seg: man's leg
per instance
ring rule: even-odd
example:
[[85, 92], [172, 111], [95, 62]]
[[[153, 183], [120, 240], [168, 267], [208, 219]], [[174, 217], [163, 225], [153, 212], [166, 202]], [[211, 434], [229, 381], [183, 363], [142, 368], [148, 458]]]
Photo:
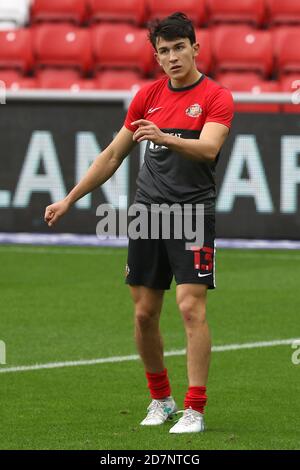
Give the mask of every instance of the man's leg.
[[186, 333], [187, 343], [187, 366], [189, 386], [198, 386], [196, 387], [206, 386], [207, 383], [211, 351], [211, 342], [209, 329], [206, 317], [206, 308], [207, 286], [202, 284], [181, 284], [177, 286], [176, 298], [177, 296], [177, 303], [183, 318]]
[[211, 342], [209, 330], [206, 318], [206, 302], [207, 286], [200, 284], [181, 284], [177, 286], [177, 303], [183, 318], [186, 333], [187, 343], [187, 369], [189, 386], [185, 397], [184, 404], [185, 411], [181, 419], [170, 429], [170, 433], [178, 433], [197, 432], [204, 431], [204, 423], [203, 414], [207, 399], [206, 392], [206, 386], [210, 361], [211, 349]]
[[134, 303], [135, 317], [135, 337], [137, 348], [143, 362], [146, 371], [150, 373], [159, 373], [164, 370], [163, 353], [163, 343], [159, 328], [159, 322], [163, 301], [164, 291], [162, 290], [153, 289], [142, 286], [130, 286], [131, 295]]
[[135, 337], [137, 347], [145, 368], [145, 372], [152, 400], [151, 404], [148, 408], [148, 413], [145, 419], [140, 423], [143, 425], [159, 425], [164, 423], [177, 409], [176, 404], [171, 396], [171, 391], [167, 371], [164, 366], [163, 349], [163, 343], [159, 328], [159, 322], [163, 300], [164, 290], [151, 289], [143, 286], [131, 286], [130, 289], [135, 308]]

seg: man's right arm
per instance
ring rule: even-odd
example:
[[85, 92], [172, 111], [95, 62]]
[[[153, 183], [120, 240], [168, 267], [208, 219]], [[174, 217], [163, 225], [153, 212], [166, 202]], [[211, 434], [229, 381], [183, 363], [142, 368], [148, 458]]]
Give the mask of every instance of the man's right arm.
[[61, 216], [65, 214], [76, 201], [103, 184], [112, 176], [119, 167], [124, 159], [130, 152], [135, 144], [133, 141], [133, 133], [124, 126], [123, 127], [108, 147], [104, 151], [99, 154], [82, 179], [71, 191], [66, 197], [66, 198], [51, 205], [46, 208], [44, 220], [50, 227], [54, 225]]

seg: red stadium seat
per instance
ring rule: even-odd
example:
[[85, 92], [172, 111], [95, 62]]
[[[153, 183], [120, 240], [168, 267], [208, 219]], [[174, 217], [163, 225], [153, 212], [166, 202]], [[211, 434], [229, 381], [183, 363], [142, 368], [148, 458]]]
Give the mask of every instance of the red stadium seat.
[[277, 58], [279, 54], [279, 52], [283, 38], [285, 38], [291, 31], [295, 32], [299, 32], [299, 27], [294, 25], [290, 26], [281, 26], [270, 28], [269, 31], [271, 32], [272, 36], [273, 51], [275, 58]]
[[53, 21], [68, 22], [72, 22], [76, 24], [81, 24], [86, 18], [87, 9], [86, 6], [86, 0], [35, 0], [32, 6], [31, 14], [31, 18], [32, 22], [49, 22]]
[[90, 18], [92, 21], [96, 21], [111, 22], [109, 21], [127, 22], [139, 25], [143, 24], [145, 20], [146, 10], [146, 0], [88, 0], [89, 7], [90, 13]]
[[132, 71], [113, 71], [105, 70], [107, 71], [98, 72], [95, 78], [96, 85], [98, 89], [115, 90], [137, 90], [152, 80], [142, 79], [140, 75]]
[[69, 84], [77, 81], [81, 79], [80, 72], [72, 69], [57, 69], [48, 68], [37, 71], [36, 76], [39, 88], [51, 89], [52, 88], [69, 88]]
[[226, 22], [235, 23], [250, 23], [256, 26], [263, 23], [265, 16], [265, 0], [206, 0], [207, 6], [208, 8], [209, 22], [214, 23], [222, 23]]
[[204, 73], [209, 73], [211, 68], [212, 60], [212, 54], [211, 45], [210, 34], [209, 30], [200, 29], [196, 29], [196, 38], [199, 43], [200, 47], [199, 54], [196, 58], [196, 64], [199, 70]]
[[37, 77], [37, 83], [39, 88], [46, 89], [65, 89], [70, 90], [75, 92], [77, 91], [90, 89], [91, 90], [95, 90], [95, 82], [92, 80], [84, 80], [81, 78], [79, 73], [74, 70], [64, 70], [46, 69], [38, 72]]
[[12, 91], [24, 90], [28, 89], [29, 90], [33, 90], [37, 88], [37, 83], [35, 78], [29, 77], [21, 77], [20, 79], [16, 80], [10, 84], [9, 89]]
[[33, 63], [32, 40], [31, 34], [30, 30], [24, 29], [16, 29], [18, 30], [4, 31], [0, 31], [0, 68], [14, 68], [19, 69], [25, 72], [32, 68]]
[[71, 84], [69, 88], [71, 92], [89, 91], [96, 91], [97, 87], [96, 82], [92, 79], [82, 79], [80, 80], [75, 82]]
[[287, 73], [295, 73], [300, 72], [300, 52], [299, 48], [300, 40], [300, 27], [282, 27], [273, 30], [273, 44], [274, 52], [276, 60], [276, 66], [278, 71], [280, 75]]
[[154, 70], [154, 60], [153, 49], [147, 38], [147, 32], [146, 30], [125, 24], [103, 24], [92, 27], [92, 44], [96, 66], [97, 68], [126, 69], [136, 70], [146, 74]]
[[19, 72], [16, 70], [0, 70], [0, 81], [4, 82], [7, 86], [14, 81], [19, 79], [23, 77], [23, 75]]
[[31, 89], [36, 88], [37, 84], [35, 78], [24, 77], [21, 73], [19, 73], [15, 70], [0, 70], [0, 81], [5, 83], [5, 85], [8, 90]]
[[213, 52], [214, 58], [216, 62], [215, 71], [218, 72], [231, 71], [246, 72], [258, 72], [266, 77], [270, 75], [273, 65], [272, 40], [270, 31], [262, 31], [253, 29], [245, 25], [239, 26], [220, 26], [214, 29], [211, 33]]
[[253, 86], [254, 88], [257, 84], [262, 82], [261, 78], [258, 74], [250, 72], [251, 73], [221, 73], [216, 76], [215, 80], [223, 86], [233, 91], [252, 91]]
[[91, 39], [89, 30], [66, 24], [42, 24], [33, 28], [34, 46], [37, 67], [47, 66], [50, 67], [73, 67], [85, 72], [90, 70], [92, 65]]
[[162, 18], [168, 16], [174, 12], [179, 11], [184, 13], [194, 22], [195, 26], [199, 26], [203, 25], [206, 21], [206, 9], [205, 0], [148, 0], [149, 10], [149, 19]]
[[295, 102], [294, 104], [287, 104], [283, 105], [283, 111], [286, 113], [300, 113], [300, 74], [295, 75], [291, 74], [291, 75], [284, 76], [280, 81], [280, 89], [282, 92], [286, 92], [293, 93], [293, 98]]
[[300, 2], [297, 0], [267, 0], [268, 14], [268, 19], [269, 25], [280, 24], [287, 24], [300, 23]]
[[[216, 77], [216, 81], [220, 83], [223, 86], [234, 92], [250, 92], [256, 95], [266, 92], [276, 92], [280, 91], [278, 82], [262, 80], [259, 76], [253, 73], [238, 74], [236, 73], [230, 73], [226, 74], [221, 74]], [[280, 105], [276, 103], [273, 104], [235, 103], [235, 111], [240, 112], [256, 112], [275, 113], [280, 112]]]

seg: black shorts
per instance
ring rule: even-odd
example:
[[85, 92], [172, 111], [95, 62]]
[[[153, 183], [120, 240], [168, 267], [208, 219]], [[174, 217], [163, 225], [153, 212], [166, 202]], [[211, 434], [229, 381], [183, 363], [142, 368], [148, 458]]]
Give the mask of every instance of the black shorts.
[[169, 289], [174, 275], [177, 285], [189, 283], [194, 284], [206, 284], [210, 290], [216, 288], [215, 281], [215, 215], [204, 215], [204, 243], [202, 249], [190, 250], [186, 250], [186, 239], [143, 239], [139, 238], [135, 240], [129, 238], [128, 256], [126, 270], [126, 283], [130, 285], [143, 286], [155, 289], [165, 290]]

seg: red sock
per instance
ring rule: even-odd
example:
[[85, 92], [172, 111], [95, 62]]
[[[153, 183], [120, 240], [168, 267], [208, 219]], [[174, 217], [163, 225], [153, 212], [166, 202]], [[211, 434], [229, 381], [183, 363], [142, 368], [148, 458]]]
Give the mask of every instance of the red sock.
[[204, 412], [204, 408], [207, 402], [206, 390], [206, 386], [189, 386], [188, 391], [185, 397], [184, 404], [184, 408], [186, 409], [190, 407], [195, 410], [203, 414]]
[[146, 376], [148, 381], [148, 387], [150, 391], [151, 397], [154, 399], [162, 399], [167, 397], [171, 395], [171, 392], [170, 385], [167, 373], [167, 369], [164, 369], [164, 371], [160, 373], [150, 373], [146, 372]]

